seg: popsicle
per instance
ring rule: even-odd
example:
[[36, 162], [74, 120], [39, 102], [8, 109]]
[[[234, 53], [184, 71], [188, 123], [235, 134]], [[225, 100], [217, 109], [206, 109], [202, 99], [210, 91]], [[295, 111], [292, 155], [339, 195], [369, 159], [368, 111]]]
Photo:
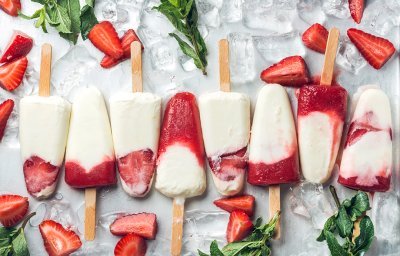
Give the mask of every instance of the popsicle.
[[220, 41], [219, 45], [220, 49], [220, 87], [221, 91], [217, 92], [209, 93], [200, 96], [199, 103], [201, 122], [205, 147], [209, 164], [212, 171], [213, 180], [218, 192], [223, 195], [230, 196], [237, 194], [242, 190], [245, 177], [245, 173], [247, 164], [247, 146], [250, 135], [250, 101], [249, 97], [243, 94], [230, 91], [229, 62], [229, 54], [228, 41], [225, 39]]
[[181, 92], [174, 95], [167, 103], [162, 124], [159, 144], [157, 164], [157, 171], [155, 188], [163, 194], [174, 199], [173, 206], [173, 221], [171, 243], [171, 255], [176, 256], [181, 255], [184, 203], [185, 198], [188, 198], [201, 195], [206, 189], [206, 176], [204, 167], [205, 163], [205, 155], [199, 113], [195, 96], [188, 92]]
[[20, 118], [19, 133], [24, 174], [27, 190], [33, 197], [41, 199], [47, 198], [53, 194], [56, 188], [59, 175], [59, 171], [64, 159], [66, 143], [68, 134], [71, 106], [69, 102], [58, 96], [50, 96], [50, 81], [52, 50], [49, 44], [42, 45], [42, 55], [38, 96], [27, 96], [21, 99], [20, 104]]
[[329, 86], [331, 85], [339, 35], [339, 31], [335, 28], [330, 30], [325, 56], [325, 60], [320, 85], [311, 85], [302, 87], [299, 91], [298, 100], [298, 132], [299, 142], [300, 160], [302, 172], [306, 180], [316, 183], [323, 183], [329, 179], [336, 160], [337, 155], [340, 144], [347, 106], [347, 92], [342, 86]]
[[350, 125], [342, 157], [339, 174], [338, 182], [350, 188], [360, 190], [372, 192], [383, 192], [388, 190], [390, 186], [392, 163], [392, 124], [390, 104], [387, 95], [381, 90], [377, 88], [370, 88], [362, 92], [358, 100]]
[[145, 196], [150, 190], [154, 174], [160, 127], [161, 105], [161, 98], [151, 93], [147, 93], [143, 92], [141, 70], [141, 46], [140, 42], [134, 42], [131, 44], [133, 93], [128, 93], [118, 94], [110, 99], [110, 115], [115, 152], [122, 186], [126, 193], [132, 196], [139, 197]]
[[85, 236], [86, 240], [93, 240], [95, 235], [95, 219], [96, 187], [111, 185], [116, 183], [115, 162], [113, 143], [110, 124], [104, 100], [100, 91], [94, 87], [86, 87], [80, 89], [77, 93], [72, 106], [72, 110], [69, 135], [67, 143], [65, 170], [65, 177], [66, 183], [75, 188], [85, 188], [85, 198], [86, 204], [85, 215]]

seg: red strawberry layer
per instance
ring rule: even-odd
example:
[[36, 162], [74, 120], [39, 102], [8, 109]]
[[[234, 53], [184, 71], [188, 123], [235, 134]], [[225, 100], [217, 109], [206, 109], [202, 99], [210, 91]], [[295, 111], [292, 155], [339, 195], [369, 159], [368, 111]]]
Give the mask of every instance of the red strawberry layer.
[[24, 163], [23, 168], [26, 186], [29, 193], [33, 196], [38, 196], [40, 193], [42, 191], [50, 186], [55, 185], [59, 174], [59, 167], [53, 165], [39, 157], [35, 156], [30, 157], [32, 158], [27, 159]]
[[[375, 178], [378, 182], [376, 184], [372, 185], [360, 185], [357, 181], [357, 177], [345, 178], [339, 175], [338, 182], [341, 184], [347, 187], [357, 190], [359, 190], [371, 192], [385, 192], [389, 190], [390, 186], [391, 175], [387, 176], [389, 177], [376, 176]], [[381, 171], [383, 172], [381, 173], [386, 173], [386, 169], [385, 169]]]
[[233, 153], [224, 154], [217, 159], [213, 158], [208, 158], [209, 165], [215, 176], [224, 181], [230, 181], [236, 179], [240, 175], [244, 174], [247, 164], [247, 157], [246, 155], [247, 147], [245, 147]]
[[84, 168], [78, 163], [73, 161], [69, 161], [65, 163], [65, 179], [66, 183], [73, 187], [78, 188], [96, 187], [101, 186], [106, 186], [116, 184], [115, 163], [114, 159], [107, 158], [101, 163], [88, 170]]
[[155, 162], [156, 160], [153, 151], [149, 149], [135, 151], [117, 160], [120, 176], [123, 181], [128, 188], [127, 192], [133, 196], [144, 196], [149, 190], [151, 186], [151, 183], [155, 169]]
[[277, 184], [293, 183], [298, 182], [300, 178], [299, 167], [299, 162], [297, 153], [291, 156], [276, 163], [271, 164], [259, 163], [255, 163], [249, 162], [248, 171], [248, 175], [247, 180], [249, 184], [263, 186]]
[[156, 238], [155, 237], [157, 232], [157, 219], [155, 214], [151, 213], [141, 213], [137, 214], [133, 214], [120, 217], [115, 220], [110, 226], [110, 232], [115, 235], [122, 236], [126, 235], [130, 233], [134, 233], [144, 238], [152, 240]]
[[189, 148], [196, 156], [200, 166], [204, 166], [204, 148], [199, 112], [195, 96], [188, 92], [181, 92], [172, 97], [167, 104], [161, 130], [158, 155], [159, 156], [166, 152], [168, 147], [178, 143]]
[[346, 114], [347, 106], [347, 91], [343, 87], [339, 86], [331, 86], [311, 85], [309, 86], [305, 86], [299, 89], [298, 102], [298, 116], [304, 116], [316, 111], [320, 112], [331, 113], [335, 113], [343, 122]]
[[25, 56], [29, 53], [33, 46], [33, 39], [25, 34], [19, 31], [15, 31], [13, 35], [8, 46], [7, 46], [3, 52], [3, 54], [0, 59], [0, 63], [9, 62], [11, 62], [21, 57]]

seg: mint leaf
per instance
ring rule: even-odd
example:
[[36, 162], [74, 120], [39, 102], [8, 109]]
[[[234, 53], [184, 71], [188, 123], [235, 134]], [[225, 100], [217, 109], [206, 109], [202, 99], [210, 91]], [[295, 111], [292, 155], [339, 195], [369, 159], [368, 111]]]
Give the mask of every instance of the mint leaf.
[[211, 243], [210, 248], [210, 252], [211, 256], [224, 256], [224, 255], [219, 248], [217, 243], [215, 240]]
[[326, 222], [324, 225], [323, 231], [322, 229], [320, 236], [317, 239], [317, 241], [321, 242], [326, 240], [324, 233], [325, 230], [333, 233], [336, 228], [336, 218], [335, 216], [331, 216]]
[[369, 199], [367, 193], [359, 191], [351, 200], [351, 207], [349, 213], [351, 217], [352, 220], [354, 221], [359, 217], [363, 215], [364, 213], [370, 209]]
[[368, 216], [365, 216], [361, 219], [360, 224], [360, 234], [355, 240], [355, 245], [352, 251], [355, 256], [360, 256], [364, 253], [368, 251], [370, 247], [374, 237], [374, 228], [373, 224], [371, 220]]
[[203, 252], [199, 250], [198, 251], [199, 256], [210, 256], [210, 255]]
[[59, 4], [66, 9], [71, 20], [71, 33], [64, 33], [60, 32], [60, 35], [64, 38], [76, 44], [77, 42], [78, 37], [80, 33], [81, 20], [80, 19], [80, 5], [79, 0], [59, 0]]
[[328, 246], [332, 256], [348, 256], [347, 252], [346, 252], [338, 242], [336, 238], [332, 232], [324, 230], [324, 235], [326, 238]]
[[22, 256], [29, 256], [29, 252], [27, 244], [25, 237], [24, 231], [21, 227], [19, 230], [20, 230], [17, 236], [13, 238], [12, 245], [13, 250], [15, 255]]
[[170, 33], [169, 35], [175, 38], [177, 41], [183, 53], [193, 59], [196, 66], [198, 68], [202, 70], [205, 69], [205, 66], [203, 66], [203, 63], [199, 57], [196, 52], [189, 44], [182, 40], [179, 36], [174, 33]]
[[353, 230], [353, 222], [350, 218], [344, 206], [341, 206], [339, 209], [338, 216], [337, 214], [336, 221], [336, 225], [338, 229], [339, 233], [339, 235], [343, 238], [347, 237], [351, 235]]
[[98, 24], [98, 21], [94, 13], [94, 6], [88, 5], [86, 5], [82, 8], [80, 17], [81, 21], [81, 35], [84, 41], [85, 40], [86, 40], [89, 33], [93, 27], [97, 24]]

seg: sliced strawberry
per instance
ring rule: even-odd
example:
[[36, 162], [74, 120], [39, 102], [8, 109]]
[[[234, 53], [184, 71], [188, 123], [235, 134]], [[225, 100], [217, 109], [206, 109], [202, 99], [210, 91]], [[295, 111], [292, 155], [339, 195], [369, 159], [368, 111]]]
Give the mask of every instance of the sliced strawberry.
[[0, 195], [0, 221], [4, 227], [11, 227], [15, 225], [21, 221], [25, 216], [28, 210], [29, 206], [28, 198], [17, 195]]
[[6, 13], [12, 16], [18, 16], [18, 11], [21, 10], [21, 4], [20, 0], [0, 0], [0, 9], [1, 9]]
[[243, 196], [239, 196], [228, 198], [223, 198], [214, 201], [214, 204], [218, 207], [229, 212], [232, 212], [236, 210], [240, 210], [244, 211], [247, 215], [251, 216], [253, 215], [255, 198], [253, 196], [249, 195], [245, 195]]
[[135, 196], [145, 196], [150, 189], [155, 169], [156, 159], [155, 154], [149, 149], [141, 150], [135, 151], [117, 160], [118, 168], [121, 178], [125, 184], [124, 188], [130, 195]]
[[376, 69], [380, 69], [391, 57], [395, 52], [395, 48], [393, 44], [389, 40], [369, 34], [357, 29], [352, 28], [347, 31], [347, 33], [350, 39], [368, 62], [372, 66]]
[[[110, 68], [131, 57], [131, 55], [130, 46], [132, 42], [137, 41], [141, 42], [139, 38], [136, 34], [134, 30], [130, 29], [129, 30], [125, 32], [125, 33], [121, 39], [121, 44], [124, 52], [123, 57], [119, 59], [115, 59], [109, 56], [104, 56], [100, 64], [104, 68]], [[143, 43], [142, 45], [142, 50], [143, 48]]]
[[39, 157], [33, 156], [25, 161], [23, 167], [24, 175], [27, 188], [28, 192], [33, 196], [37, 197], [39, 193], [50, 186], [54, 185], [57, 179], [59, 172], [59, 168], [53, 165]]
[[107, 55], [108, 55], [116, 59], [120, 59], [123, 55], [123, 51], [120, 40], [116, 31], [112, 24], [108, 21], [103, 21], [103, 22], [96, 24], [89, 33], [88, 37], [95, 47]]
[[9, 62], [11, 62], [21, 57], [25, 56], [29, 53], [33, 46], [33, 39], [25, 34], [19, 31], [15, 31], [8, 45], [5, 49], [0, 59], [0, 63]]
[[9, 63], [0, 66], [0, 86], [9, 91], [12, 91], [16, 89], [21, 83], [27, 67], [28, 63], [28, 61], [26, 57], [24, 57]]
[[303, 33], [302, 38], [302, 40], [305, 46], [313, 50], [321, 53], [325, 53], [326, 46], [329, 33], [327, 29], [323, 26], [317, 23], [315, 23]]
[[10, 99], [7, 100], [0, 104], [0, 141], [1, 141], [4, 135], [7, 123], [10, 116], [14, 107], [14, 101]]
[[145, 240], [141, 237], [135, 234], [132, 233], [127, 235], [118, 241], [114, 250], [114, 256], [145, 256], [147, 248], [147, 246]]
[[242, 240], [249, 235], [253, 228], [253, 225], [249, 217], [244, 211], [236, 210], [231, 213], [230, 216], [227, 229], [227, 239], [228, 243], [240, 241]]
[[263, 71], [260, 76], [262, 80], [268, 83], [277, 83], [286, 86], [300, 87], [308, 83], [309, 79], [308, 72], [306, 64], [304, 60], [301, 56], [290, 56], [271, 66]]
[[152, 240], [156, 238], [155, 237], [157, 232], [157, 222], [156, 215], [152, 213], [141, 213], [137, 214], [133, 214], [117, 218], [110, 226], [110, 230], [112, 234], [120, 236], [126, 235], [130, 233], [134, 233], [144, 238]]
[[361, 21], [363, 15], [364, 7], [364, 0], [349, 0], [349, 7], [351, 15], [354, 21], [359, 24]]
[[40, 232], [44, 241], [44, 245], [46, 250], [50, 256], [65, 256], [69, 255], [80, 248], [83, 245], [78, 235], [74, 232], [70, 230], [65, 229], [62, 225], [52, 220], [44, 220], [39, 226]]

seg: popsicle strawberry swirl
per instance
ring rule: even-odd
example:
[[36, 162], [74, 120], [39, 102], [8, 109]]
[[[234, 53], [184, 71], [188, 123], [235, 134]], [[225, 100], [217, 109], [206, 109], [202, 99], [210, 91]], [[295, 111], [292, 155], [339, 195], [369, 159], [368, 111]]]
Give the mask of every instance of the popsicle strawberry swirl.
[[377, 88], [370, 88], [362, 92], [358, 100], [350, 125], [341, 162], [338, 182], [350, 188], [373, 192], [377, 191], [382, 192], [386, 191], [390, 188], [390, 184], [392, 164], [392, 123], [389, 99], [383, 91]]

